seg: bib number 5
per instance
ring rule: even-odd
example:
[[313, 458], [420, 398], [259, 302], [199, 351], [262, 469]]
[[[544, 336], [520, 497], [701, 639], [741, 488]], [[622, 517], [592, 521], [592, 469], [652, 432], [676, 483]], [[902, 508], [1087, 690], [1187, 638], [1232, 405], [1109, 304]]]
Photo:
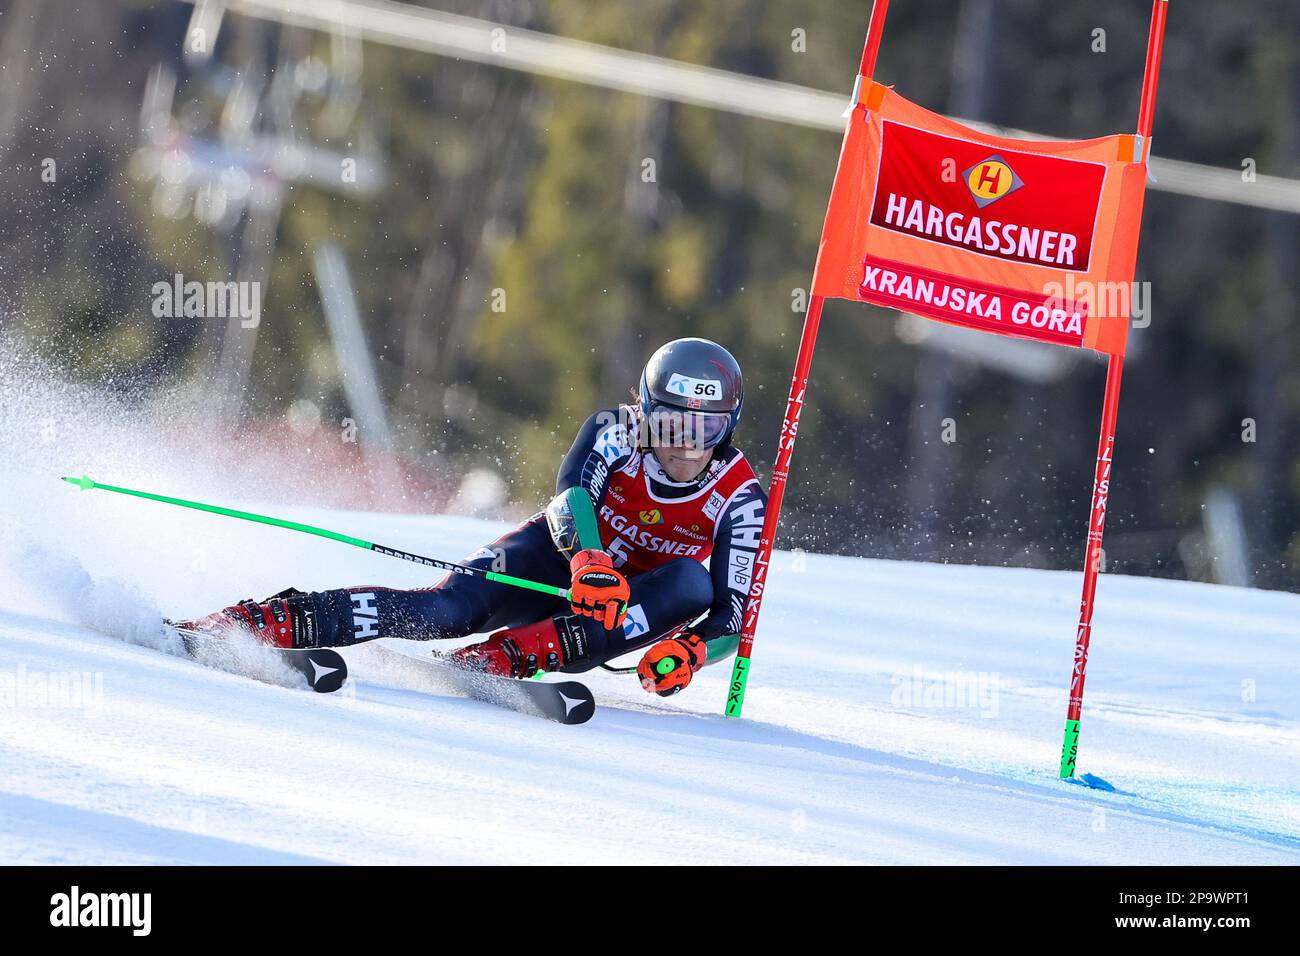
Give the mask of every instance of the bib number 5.
[[620, 569], [630, 559], [629, 544], [619, 537], [615, 537], [609, 544], [605, 550], [613, 557], [613, 566]]

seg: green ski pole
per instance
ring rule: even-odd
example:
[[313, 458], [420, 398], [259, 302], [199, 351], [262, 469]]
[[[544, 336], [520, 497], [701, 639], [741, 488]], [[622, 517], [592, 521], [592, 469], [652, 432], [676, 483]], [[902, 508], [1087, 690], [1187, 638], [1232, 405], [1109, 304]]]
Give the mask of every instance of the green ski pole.
[[455, 563], [426, 557], [338, 532], [284, 519], [250, 513], [215, 505], [181, 499], [143, 491], [99, 483], [84, 475], [80, 478], [64, 477], [64, 481], [77, 486], [83, 490], [102, 490], [215, 514], [264, 524], [318, 536], [393, 557], [450, 572], [478, 576], [494, 582], [544, 593], [569, 600], [569, 589]]

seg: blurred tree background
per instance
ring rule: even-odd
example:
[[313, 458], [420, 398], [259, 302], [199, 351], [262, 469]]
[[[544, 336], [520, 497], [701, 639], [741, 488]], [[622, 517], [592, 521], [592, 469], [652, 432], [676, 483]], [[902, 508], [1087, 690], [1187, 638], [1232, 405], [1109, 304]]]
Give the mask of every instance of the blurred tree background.
[[[472, 469], [496, 471], [517, 507], [532, 508], [550, 492], [557, 464], [584, 416], [625, 398], [645, 359], [664, 339], [698, 333], [727, 343], [745, 368], [749, 395], [740, 440], [766, 481], [802, 321], [800, 291], [808, 285], [840, 135], [354, 40], [227, 13], [210, 57], [183, 56], [192, 7], [172, 0], [0, 0], [0, 305], [4, 330], [81, 379], [136, 393], [219, 375], [220, 329], [205, 320], [156, 319], [150, 310], [156, 281], [263, 276], [262, 319], [232, 430], [274, 432], [307, 409], [326, 423], [354, 416], [313, 273], [315, 249], [332, 241], [345, 253], [401, 466], [451, 490]], [[1105, 365], [1087, 352], [1061, 377], [1038, 383], [904, 341], [895, 313], [834, 301], [826, 309], [780, 545], [851, 554], [1075, 569], [1081, 559]], [[1300, 326], [1297, 322], [1299, 216], [1149, 191], [1138, 277], [1152, 284], [1151, 325], [1134, 330], [1122, 404], [1107, 540], [1108, 571], [1215, 579], [1216, 545], [1206, 506], [1218, 498], [1240, 512], [1252, 585], [1300, 589]], [[1150, 6], [1143, 0], [1058, 4], [1035, 0], [912, 0], [891, 9], [877, 76], [932, 110], [1076, 139], [1132, 129]], [[1300, 10], [1292, 0], [1260, 0], [1248, 5], [1176, 5], [1170, 13], [1154, 149], [1165, 157], [1300, 179]], [[593, 4], [567, 0], [420, 0], [440, 10], [848, 95], [871, 5], [865, 0], [795, 4], [756, 0], [644, 0]], [[176, 129], [198, 141], [234, 124], [243, 109], [249, 130], [346, 156], [373, 155], [383, 161], [368, 193], [288, 177], [263, 207], [194, 214], [141, 171], [141, 109], [160, 68], [175, 79]], [[951, 417], [958, 440], [945, 444], [932, 424]], [[1096, 29], [1106, 30], [1106, 52], [1094, 51]]]

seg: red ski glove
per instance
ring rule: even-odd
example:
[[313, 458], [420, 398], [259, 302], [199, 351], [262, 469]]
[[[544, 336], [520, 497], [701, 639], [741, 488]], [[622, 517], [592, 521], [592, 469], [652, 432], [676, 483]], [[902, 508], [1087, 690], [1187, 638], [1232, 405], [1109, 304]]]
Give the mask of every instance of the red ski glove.
[[702, 667], [707, 659], [707, 648], [704, 641], [695, 634], [683, 633], [657, 643], [647, 650], [637, 668], [637, 672], [644, 690], [668, 697], [682, 690], [690, 683], [694, 673]]
[[630, 596], [629, 586], [624, 576], [613, 568], [612, 560], [605, 552], [595, 549], [586, 549], [574, 555], [570, 563], [572, 578], [570, 593], [571, 606], [576, 613], [595, 618], [609, 631], [622, 624], [627, 612], [627, 602]]

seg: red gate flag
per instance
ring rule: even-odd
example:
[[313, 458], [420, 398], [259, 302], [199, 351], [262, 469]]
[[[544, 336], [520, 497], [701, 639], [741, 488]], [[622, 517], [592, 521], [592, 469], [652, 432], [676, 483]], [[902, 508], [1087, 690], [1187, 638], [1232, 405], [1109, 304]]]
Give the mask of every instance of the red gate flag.
[[1129, 321], [1129, 292], [1134, 272], [1146, 176], [1140, 136], [1119, 135], [1074, 142], [1025, 141], [986, 135], [918, 106], [881, 83], [862, 81], [845, 133], [813, 279], [813, 294], [868, 302], [967, 327], [1123, 355]]
[[890, 0], [875, 0], [824, 228], [768, 493], [768, 502], [725, 709], [727, 717], [741, 716], [756, 632], [800, 419], [808, 399], [811, 366], [825, 298], [836, 297], [873, 303], [976, 329], [1106, 352], [1107, 372], [1084, 560], [1083, 583], [1059, 776], [1074, 777], [1101, 548], [1111, 486], [1111, 469], [1139, 231], [1168, 0], [1153, 0], [1136, 133], [1075, 142], [1022, 141], [982, 134], [917, 106], [872, 79]]

